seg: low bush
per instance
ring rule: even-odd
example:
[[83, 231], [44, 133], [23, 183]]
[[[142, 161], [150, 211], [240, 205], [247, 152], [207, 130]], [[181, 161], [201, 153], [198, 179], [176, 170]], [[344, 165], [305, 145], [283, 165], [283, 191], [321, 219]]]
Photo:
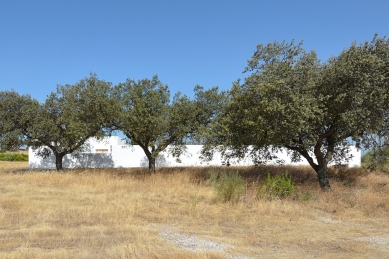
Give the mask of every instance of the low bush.
[[257, 198], [260, 199], [267, 199], [269, 200], [285, 198], [291, 196], [294, 192], [295, 187], [293, 181], [292, 183], [291, 177], [289, 177], [287, 172], [284, 174], [272, 177], [269, 172], [263, 183], [257, 187]]
[[371, 150], [364, 155], [362, 156], [361, 160], [363, 167], [364, 168], [370, 171], [374, 171], [377, 170], [381, 171], [385, 173], [389, 173], [389, 141], [386, 141], [383, 145], [372, 150]]
[[13, 153], [0, 153], [0, 161], [28, 161], [28, 156], [27, 154]]
[[213, 187], [219, 200], [223, 202], [236, 201], [245, 190], [245, 180], [237, 173], [239, 172], [219, 173], [211, 170], [210, 175], [209, 184]]

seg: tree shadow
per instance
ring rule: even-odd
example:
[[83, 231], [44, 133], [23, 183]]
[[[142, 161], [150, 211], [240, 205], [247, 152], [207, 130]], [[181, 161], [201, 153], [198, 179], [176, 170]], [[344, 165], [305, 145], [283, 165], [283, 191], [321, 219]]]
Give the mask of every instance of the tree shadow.
[[[63, 168], [114, 168], [114, 162], [111, 154], [107, 153], [81, 153], [74, 155], [68, 155], [64, 156], [63, 161]], [[29, 169], [55, 169], [55, 155], [51, 155], [37, 162], [33, 162], [29, 163]]]

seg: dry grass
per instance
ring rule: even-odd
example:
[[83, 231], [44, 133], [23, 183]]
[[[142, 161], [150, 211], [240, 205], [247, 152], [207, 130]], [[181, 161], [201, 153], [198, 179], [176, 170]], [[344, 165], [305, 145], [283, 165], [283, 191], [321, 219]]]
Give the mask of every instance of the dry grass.
[[[22, 161], [24, 162], [14, 161], [0, 161], [0, 172], [5, 171], [3, 170], [21, 169], [27, 169], [28, 167], [28, 162]], [[5, 152], [8, 153], [26, 154], [28, 154], [28, 150], [19, 150], [17, 151], [9, 152]]]
[[0, 161], [0, 172], [6, 170], [19, 169], [23, 169], [21, 168], [27, 169], [28, 167], [28, 162], [21, 162], [11, 161], [13, 162], [7, 161]]
[[[381, 173], [364, 173], [356, 169], [332, 169], [332, 192], [320, 192], [314, 172], [305, 167], [237, 168], [247, 182], [245, 194], [236, 203], [219, 203], [206, 181], [209, 168], [190, 168], [162, 169], [154, 175], [147, 175], [142, 169], [69, 170], [62, 173], [51, 171], [27, 171], [11, 169], [8, 165], [0, 170], [0, 258], [384, 258], [388, 256], [389, 230], [389, 176]], [[295, 195], [287, 200], [261, 201], [255, 199], [254, 188], [269, 171], [274, 174], [284, 173], [286, 169], [297, 184]], [[230, 245], [223, 251], [193, 251], [182, 249], [176, 244], [161, 236], [161, 232], [166, 230], [188, 236], [194, 235], [199, 238]]]

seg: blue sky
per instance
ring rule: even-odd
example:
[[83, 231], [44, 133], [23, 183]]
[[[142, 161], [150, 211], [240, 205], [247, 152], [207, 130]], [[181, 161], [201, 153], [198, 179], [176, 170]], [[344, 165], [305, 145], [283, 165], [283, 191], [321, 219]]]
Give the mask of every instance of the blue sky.
[[94, 0], [62, 1], [56, 0], [42, 1], [0, 0], [0, 91], [13, 89], [22, 94], [29, 94], [40, 101], [44, 101], [47, 95], [56, 89], [57, 84], [72, 84], [94, 72], [99, 78], [116, 84], [130, 78], [135, 79], [150, 78], [157, 73], [162, 82], [169, 85], [172, 94], [179, 91], [191, 96], [195, 85], [199, 84], [207, 88], [218, 86], [222, 89], [229, 89], [234, 81], [245, 76], [242, 72], [258, 44], [286, 40], [304, 41], [304, 49], [315, 50], [322, 61], [337, 55], [354, 41], [361, 42], [372, 39], [376, 31], [380, 36], [389, 35], [389, 1], [340, 1], [304, 1], [294, 0], [286, 1], [211, 0], [175, 1], [171, 0], [157, 1], [143, 0], [136, 1], [122, 0], [104, 1]]

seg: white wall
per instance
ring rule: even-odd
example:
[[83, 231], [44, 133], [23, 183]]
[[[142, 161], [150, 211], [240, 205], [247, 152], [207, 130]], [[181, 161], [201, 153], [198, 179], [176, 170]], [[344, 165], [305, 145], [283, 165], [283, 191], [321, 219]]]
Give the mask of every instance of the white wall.
[[108, 153], [112, 153], [112, 151], [111, 147], [117, 145], [126, 145], [126, 141], [121, 138], [117, 136], [110, 136], [112, 137], [107, 137], [103, 139], [99, 140], [95, 139], [97, 138], [92, 138], [87, 141], [88, 146], [89, 144], [90, 153], [96, 153], [96, 149], [108, 149]]
[[[75, 168], [79, 167], [84, 168], [131, 167], [148, 167], [148, 161], [142, 149], [138, 145], [131, 146], [127, 145], [118, 137], [112, 137], [98, 143], [94, 138], [88, 142], [90, 146], [90, 153], [82, 153], [77, 156], [71, 155], [66, 155], [63, 160], [63, 168]], [[180, 157], [181, 163], [177, 162], [176, 158], [174, 158], [166, 152], [162, 152], [156, 162], [157, 166], [167, 167], [188, 166], [221, 166], [222, 162], [220, 153], [216, 153], [213, 160], [209, 162], [204, 162], [199, 159], [200, 155], [201, 145], [187, 145], [187, 151]], [[55, 168], [55, 159], [54, 154], [47, 158], [43, 159], [35, 154], [36, 152], [30, 148], [29, 151], [29, 168], [41, 168], [50, 169]], [[361, 151], [351, 146], [351, 153], [354, 158], [347, 163], [350, 167], [361, 167]], [[305, 159], [297, 163], [291, 163], [290, 159], [285, 150], [277, 154], [279, 158], [285, 160], [284, 164], [303, 165], [309, 165]], [[237, 164], [231, 165], [244, 166], [248, 166], [253, 165], [252, 161], [247, 158], [242, 160]], [[108, 149], [108, 153], [96, 153], [95, 149]]]

